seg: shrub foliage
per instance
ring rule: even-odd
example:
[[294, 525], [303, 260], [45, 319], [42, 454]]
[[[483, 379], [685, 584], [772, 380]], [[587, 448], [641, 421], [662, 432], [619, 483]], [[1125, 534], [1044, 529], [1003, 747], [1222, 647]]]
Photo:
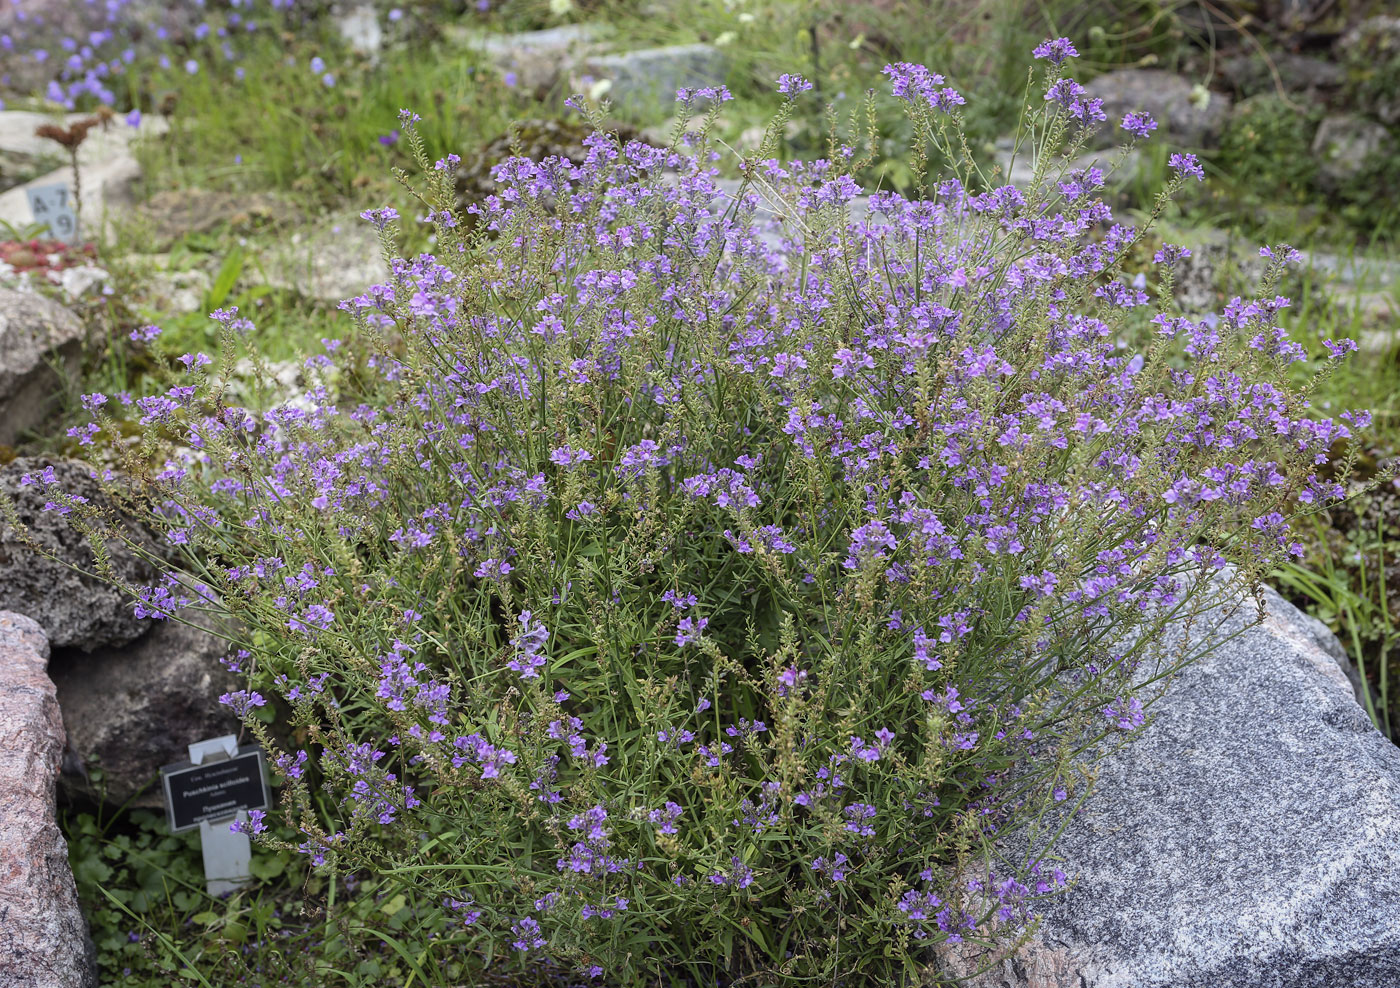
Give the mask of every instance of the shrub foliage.
[[[891, 88], [915, 124], [914, 160], [944, 164], [946, 180], [912, 198], [857, 188], [858, 150], [834, 145], [826, 161], [771, 161], [781, 116], [735, 186], [720, 184], [705, 126], [661, 149], [599, 130], [581, 161], [510, 159], [469, 226], [455, 213], [454, 158], [423, 166], [438, 255], [392, 259], [393, 279], [344, 304], [374, 348], [339, 344], [306, 362], [313, 386], [297, 399], [256, 410], [229, 403], [225, 377], [246, 322], [226, 311], [224, 359], [184, 354], [174, 388], [134, 402], [146, 439], [128, 463], [125, 496], [148, 503], [173, 551], [163, 583], [136, 590], [141, 612], [161, 620], [201, 607], [233, 618], [248, 688], [225, 698], [271, 754], [280, 778], [282, 832], [256, 814], [249, 828], [274, 846], [279, 831], [326, 872], [377, 874], [420, 919], [413, 957], [536, 978], [595, 978], [607, 983], [886, 983], [927, 970], [939, 943], [1014, 936], [1066, 879], [1048, 855], [1059, 813], [1084, 794], [1093, 750], [1140, 727], [1157, 684], [1187, 656], [1165, 647], [1164, 626], [1204, 614], [1214, 586], [1248, 587], [1295, 548], [1287, 518], [1341, 493], [1311, 471], [1358, 420], [1314, 417], [1288, 366], [1311, 358], [1277, 327], [1273, 280], [1290, 251], [1278, 247], [1261, 295], [1201, 319], [1174, 309], [1170, 273], [1185, 251], [1163, 247], [1158, 298], [1119, 276], [1119, 266], [1179, 185], [1200, 176], [1194, 157], [1173, 155], [1174, 178], [1142, 226], [1117, 225], [1101, 199], [1102, 168], [1066, 169], [1104, 113], [1063, 70], [1074, 49], [1061, 39], [1036, 49], [1047, 75], [1021, 129], [1038, 178], [1020, 190], [978, 170], [959, 135], [960, 95], [920, 65], [890, 65]], [[119, 403], [95, 394], [85, 442], [106, 434]], [[679, 93], [681, 108], [713, 116], [726, 92]], [[55, 489], [52, 505], [94, 529], [105, 520]], [[1136, 113], [1121, 123], [1125, 148], [1150, 134], [1153, 122]], [[805, 81], [786, 75], [779, 86], [793, 101], [809, 98]], [[140, 470], [142, 455], [178, 447], [160, 470]], [[393, 211], [366, 213], [392, 244]]]

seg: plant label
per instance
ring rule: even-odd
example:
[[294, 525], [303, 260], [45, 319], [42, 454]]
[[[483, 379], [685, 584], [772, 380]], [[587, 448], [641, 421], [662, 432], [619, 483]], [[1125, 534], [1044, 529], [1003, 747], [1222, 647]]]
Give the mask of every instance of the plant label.
[[[255, 746], [239, 748], [232, 736], [215, 740], [232, 742], [232, 753], [223, 748], [222, 758], [205, 751], [197, 762], [193, 753], [190, 761], [166, 766], [161, 770], [171, 832], [175, 833], [196, 828], [202, 823], [234, 818], [239, 811], [269, 808], [270, 800], [262, 751]], [[212, 742], [189, 746], [194, 749]]]
[[71, 193], [66, 185], [58, 184], [39, 188], [30, 188], [26, 190], [35, 223], [46, 227], [50, 236], [66, 243], [76, 243], [78, 231]]
[[163, 767], [161, 773], [171, 833], [199, 828], [207, 890], [214, 897], [239, 889], [251, 879], [251, 845], [247, 832], [233, 832], [230, 827], [233, 822], [248, 823], [250, 810], [267, 810], [271, 802], [263, 755], [257, 746], [239, 747], [236, 736], [228, 735], [188, 745], [189, 760]]

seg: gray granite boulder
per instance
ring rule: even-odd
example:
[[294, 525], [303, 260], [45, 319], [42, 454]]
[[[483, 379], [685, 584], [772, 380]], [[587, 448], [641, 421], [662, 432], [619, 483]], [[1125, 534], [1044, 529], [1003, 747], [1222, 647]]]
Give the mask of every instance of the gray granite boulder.
[[373, 3], [356, 3], [337, 6], [333, 14], [334, 25], [341, 38], [354, 53], [366, 57], [372, 62], [377, 61], [383, 42], [383, 33], [378, 17], [378, 13]]
[[1332, 94], [1342, 86], [1345, 80], [1345, 70], [1335, 62], [1316, 56], [1284, 51], [1270, 52], [1267, 57], [1256, 51], [1246, 51], [1223, 58], [1220, 63], [1220, 74], [1240, 97], [1277, 93], [1280, 88], [1285, 92], [1320, 98]]
[[1108, 121], [1098, 132], [1099, 139], [1107, 145], [1120, 139], [1118, 123], [1128, 111], [1147, 111], [1158, 123], [1157, 139], [1173, 145], [1193, 148], [1213, 146], [1230, 116], [1230, 99], [1225, 95], [1197, 87], [1184, 77], [1165, 70], [1128, 68], [1114, 70], [1093, 79], [1086, 87], [1091, 97], [1101, 98]]
[[[25, 476], [41, 476], [52, 467], [55, 490], [86, 497], [96, 505], [108, 504], [86, 466], [75, 461], [22, 457], [0, 468], [0, 491], [10, 499], [23, 532], [0, 512], [0, 608], [30, 615], [41, 625], [53, 646], [86, 650], [129, 643], [149, 629], [149, 622], [135, 618], [130, 601], [120, 591], [84, 571], [91, 571], [95, 562], [90, 545], [58, 512], [43, 510], [51, 496], [43, 483], [23, 484]], [[147, 585], [153, 581], [153, 570], [135, 554], [114, 542], [108, 545], [115, 576], [134, 584]], [[32, 548], [31, 541], [42, 547], [47, 556]]]
[[1042, 902], [1043, 924], [1011, 957], [987, 957], [967, 948], [943, 957], [949, 973], [971, 974], [982, 960], [993, 966], [966, 984], [974, 988], [1393, 988], [1400, 984], [1400, 750], [1373, 728], [1332, 654], [1330, 636], [1270, 591], [1265, 622], [1248, 628], [1256, 613], [1250, 604], [1229, 618], [1223, 631], [1241, 633], [1184, 671], [1151, 710], [1152, 718], [1138, 737], [1106, 758], [1083, 809], [1054, 850], [1076, 882], [1065, 894]]
[[64, 745], [64, 733], [54, 686], [45, 673], [50, 648], [39, 624], [22, 615], [0, 610], [0, 983], [9, 988], [88, 988], [97, 984], [95, 956], [78, 902], [66, 844], [56, 821], [56, 783]]
[[334, 304], [360, 294], [370, 285], [387, 282], [390, 274], [379, 240], [373, 228], [356, 215], [332, 216], [317, 227], [300, 230], [280, 240], [263, 252], [258, 264], [244, 273], [251, 282], [261, 282], [278, 289], [295, 292], [306, 298]]
[[50, 673], [57, 688], [71, 755], [62, 781], [69, 792], [118, 804], [160, 808], [164, 798], [154, 783], [160, 767], [185, 758], [187, 746], [194, 741], [237, 732], [238, 724], [218, 702], [218, 695], [237, 688], [233, 677], [219, 661], [230, 649], [224, 640], [201, 628], [176, 621], [154, 621], [148, 634], [127, 647], [100, 649], [91, 653], [55, 649]]
[[13, 446], [23, 433], [41, 424], [56, 408], [56, 398], [62, 385], [60, 372], [72, 374], [77, 372], [84, 335], [83, 325], [71, 312], [45, 297], [33, 293], [0, 289], [0, 444]]
[[674, 113], [676, 92], [682, 88], [702, 88], [724, 84], [728, 62], [722, 51], [704, 43], [638, 50], [589, 58], [582, 63], [580, 85], [587, 92], [589, 80], [610, 82], [603, 96], [621, 111], [644, 118], [662, 118]]
[[1353, 114], [1338, 114], [1323, 118], [1315, 134], [1311, 150], [1318, 162], [1318, 177], [1323, 185], [1334, 189], [1359, 176], [1370, 158], [1394, 153], [1395, 143], [1387, 128], [1372, 120]]
[[570, 24], [542, 30], [509, 34], [482, 34], [470, 33], [457, 36], [458, 41], [488, 57], [502, 74], [524, 91], [543, 96], [555, 90], [583, 55], [598, 49], [599, 35], [597, 28], [588, 24]]

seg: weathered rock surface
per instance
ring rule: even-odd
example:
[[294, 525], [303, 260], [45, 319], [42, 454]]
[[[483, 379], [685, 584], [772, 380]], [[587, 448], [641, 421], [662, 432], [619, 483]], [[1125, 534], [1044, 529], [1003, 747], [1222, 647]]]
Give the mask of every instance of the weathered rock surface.
[[139, 272], [139, 279], [132, 291], [132, 300], [143, 304], [158, 313], [207, 313], [209, 308], [204, 304], [212, 287], [213, 280], [208, 272], [200, 268], [187, 268], [172, 266], [170, 254], [132, 254], [125, 259], [130, 268]]
[[[1389, 988], [1400, 985], [1400, 750], [1374, 730], [1314, 624], [1272, 592], [1266, 619], [1186, 669], [1152, 710], [1153, 719], [1137, 739], [1107, 757], [1080, 817], [1055, 847], [1078, 884], [1043, 903], [1044, 922], [1029, 943], [968, 984], [973, 988]], [[1248, 605], [1226, 622], [1226, 632], [1242, 628], [1255, 614]], [[951, 967], [964, 973], [976, 970], [970, 950]]]
[[[1141, 150], [1135, 150], [1120, 156], [1118, 152], [1100, 149], [1083, 153], [1062, 166], [1060, 159], [1055, 160], [1043, 178], [1045, 183], [1055, 183], [1064, 173], [1096, 166], [1104, 170], [1106, 187], [1111, 192], [1131, 182], [1140, 166]], [[994, 184], [1011, 183], [1023, 190], [1029, 189], [1034, 181], [1035, 173], [1032, 148], [1024, 146], [1017, 152], [1013, 138], [1008, 136], [996, 140], [994, 160], [1003, 172]]]
[[473, 34], [459, 35], [456, 40], [487, 55], [503, 74], [510, 73], [515, 84], [532, 93], [543, 94], [555, 89], [585, 53], [596, 50], [599, 37], [596, 27], [585, 24], [574, 24], [536, 31], [502, 35], [492, 34]]
[[[217, 701], [219, 695], [237, 686], [218, 660], [230, 650], [223, 640], [200, 628], [174, 621], [159, 621], [138, 641], [121, 649], [105, 648], [87, 654], [56, 649], [51, 669], [67, 730], [69, 750], [77, 757], [62, 782], [72, 791], [104, 798], [108, 803], [155, 807], [164, 805], [159, 788], [151, 787], [161, 766], [183, 759], [191, 742], [237, 731], [237, 723]], [[90, 769], [100, 768], [101, 780], [92, 778]]]
[[1097, 77], [1086, 85], [1090, 96], [1102, 99], [1108, 121], [1097, 133], [1104, 145], [1114, 143], [1119, 139], [1118, 123], [1126, 112], [1140, 110], [1150, 113], [1159, 124], [1158, 139], [1186, 147], [1209, 147], [1220, 134], [1230, 114], [1230, 101], [1227, 96], [1198, 87], [1177, 74], [1162, 69], [1118, 69]]
[[361, 294], [371, 285], [388, 281], [389, 273], [378, 238], [373, 228], [360, 217], [347, 215], [332, 219], [317, 228], [295, 233], [266, 251], [259, 265], [244, 274], [253, 281], [261, 280], [275, 288], [296, 292], [306, 298], [333, 303]]
[[296, 223], [302, 218], [293, 204], [267, 193], [229, 193], [196, 188], [180, 188], [157, 193], [133, 211], [135, 217], [145, 227], [142, 232], [148, 244], [157, 249], [164, 249], [180, 238], [192, 233], [205, 233], [225, 224], [237, 232], [246, 233], [271, 227], [283, 222]]
[[360, 3], [345, 6], [334, 14], [334, 21], [336, 30], [352, 51], [373, 61], [377, 60], [383, 41], [383, 32], [379, 23], [377, 11], [373, 3]]
[[64, 746], [64, 733], [54, 686], [45, 673], [50, 648], [39, 624], [21, 615], [0, 610], [0, 983], [9, 988], [88, 988], [97, 984], [94, 956], [79, 907], [65, 842], [56, 822], [56, 782]]
[[[93, 558], [90, 546], [59, 513], [42, 509], [48, 498], [42, 484], [20, 485], [25, 474], [39, 474], [52, 465], [59, 490], [103, 504], [103, 496], [85, 466], [74, 461], [22, 457], [0, 468], [0, 488], [14, 501], [19, 519], [33, 539], [58, 558], [47, 559], [22, 541], [17, 530], [0, 514], [0, 608], [30, 615], [41, 625], [53, 646], [86, 650], [131, 642], [148, 630], [148, 622], [134, 618], [130, 602], [116, 589], [73, 568], [92, 570]], [[149, 584], [153, 576], [147, 564], [120, 545], [108, 545], [114, 570], [121, 579], [137, 584]]]
[[1345, 71], [1339, 64], [1320, 57], [1285, 51], [1271, 52], [1267, 59], [1259, 53], [1253, 51], [1226, 57], [1219, 62], [1221, 75], [1240, 97], [1276, 93], [1281, 88], [1284, 92], [1320, 96], [1329, 94], [1340, 88], [1345, 80]]
[[722, 51], [706, 43], [638, 50], [589, 58], [582, 63], [581, 72], [597, 81], [607, 80], [610, 84], [604, 96], [621, 110], [642, 117], [666, 117], [675, 110], [675, 96], [678, 89], [717, 86], [725, 81], [727, 61]]
[[1218, 312], [1224, 303], [1234, 294], [1251, 289], [1257, 285], [1265, 270], [1265, 265], [1257, 253], [1257, 245], [1243, 242], [1226, 231], [1200, 230], [1193, 232], [1189, 240], [1191, 255], [1179, 264], [1173, 289], [1176, 300], [1185, 314], [1195, 316]]
[[1394, 141], [1386, 127], [1367, 118], [1352, 114], [1337, 114], [1323, 119], [1317, 129], [1311, 149], [1318, 162], [1318, 176], [1324, 186], [1335, 188], [1358, 176], [1372, 157], [1393, 153]]
[[0, 444], [13, 445], [22, 433], [40, 424], [53, 410], [61, 381], [53, 366], [58, 365], [70, 374], [76, 372], [84, 334], [83, 324], [73, 314], [53, 301], [33, 293], [0, 289]]

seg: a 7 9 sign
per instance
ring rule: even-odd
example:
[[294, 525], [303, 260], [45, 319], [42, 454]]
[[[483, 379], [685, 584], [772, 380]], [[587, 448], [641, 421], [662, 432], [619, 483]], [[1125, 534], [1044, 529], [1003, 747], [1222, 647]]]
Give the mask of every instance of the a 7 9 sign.
[[26, 190], [35, 224], [48, 228], [50, 236], [67, 243], [73, 243], [77, 238], [77, 220], [71, 204], [71, 195], [66, 185], [59, 184]]

